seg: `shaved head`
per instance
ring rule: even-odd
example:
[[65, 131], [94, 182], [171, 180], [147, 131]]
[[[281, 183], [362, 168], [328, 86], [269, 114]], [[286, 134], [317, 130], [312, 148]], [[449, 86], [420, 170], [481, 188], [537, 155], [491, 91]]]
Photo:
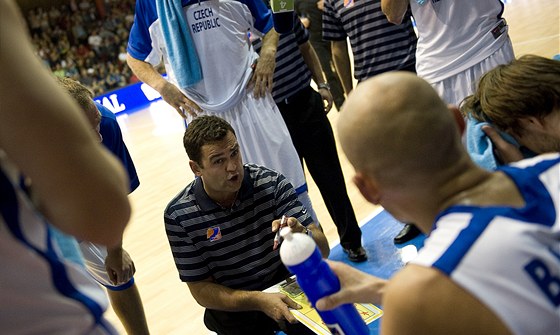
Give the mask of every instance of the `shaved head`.
[[406, 72], [390, 72], [373, 77], [359, 84], [349, 96], [341, 111], [342, 116], [338, 123], [338, 132], [342, 148], [355, 169], [387, 185], [410, 187], [414, 184], [421, 185], [456, 162], [464, 153], [455, 119], [447, 107], [428, 83], [413, 74]]

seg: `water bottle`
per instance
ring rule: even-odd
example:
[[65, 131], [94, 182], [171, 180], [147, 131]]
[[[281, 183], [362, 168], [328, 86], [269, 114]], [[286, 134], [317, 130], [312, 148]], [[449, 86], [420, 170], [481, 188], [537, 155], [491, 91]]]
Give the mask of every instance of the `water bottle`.
[[[338, 278], [323, 259], [321, 254], [313, 239], [309, 235], [298, 233], [293, 233], [289, 227], [282, 228], [281, 235], [283, 239], [280, 249], [280, 256], [283, 263], [296, 277], [298, 284], [314, 307], [317, 300], [325, 296], [330, 295], [340, 290], [340, 283]], [[353, 304], [344, 304], [331, 310], [323, 311], [317, 311], [324, 322], [332, 334], [349, 335], [365, 335], [369, 334], [369, 329]]]

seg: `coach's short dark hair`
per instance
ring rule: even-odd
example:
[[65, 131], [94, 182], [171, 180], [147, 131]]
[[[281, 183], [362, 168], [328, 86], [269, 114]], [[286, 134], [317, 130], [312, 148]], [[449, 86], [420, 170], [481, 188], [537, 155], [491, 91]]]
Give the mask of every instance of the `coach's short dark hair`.
[[216, 116], [201, 116], [196, 118], [188, 125], [183, 138], [184, 147], [190, 160], [192, 160], [201, 165], [201, 149], [203, 145], [209, 144], [222, 141], [230, 130], [235, 136], [235, 132], [233, 128], [228, 122], [221, 118]]

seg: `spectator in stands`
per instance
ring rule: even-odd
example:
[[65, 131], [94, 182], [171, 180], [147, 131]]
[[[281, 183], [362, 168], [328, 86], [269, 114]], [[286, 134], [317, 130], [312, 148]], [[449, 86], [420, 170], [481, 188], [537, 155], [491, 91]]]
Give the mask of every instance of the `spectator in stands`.
[[[27, 14], [28, 25], [33, 37], [33, 42], [37, 53], [48, 67], [59, 74], [63, 71], [65, 76], [71, 76], [93, 90], [96, 95], [104, 93], [106, 89], [105, 78], [96, 78], [90, 84], [92, 74], [89, 70], [94, 68], [94, 64], [98, 64], [102, 67], [107, 67], [107, 62], [113, 62], [118, 59], [121, 47], [126, 47], [129, 32], [133, 17], [134, 0], [128, 0], [122, 1], [111, 0], [103, 2], [106, 16], [102, 18], [96, 7], [91, 5], [88, 1], [71, 1], [68, 5], [64, 4], [46, 9], [40, 7], [29, 10]], [[117, 87], [124, 86], [130, 81], [131, 73], [124, 64], [116, 69], [125, 80], [117, 80]], [[60, 15], [60, 13], [72, 13], [69, 15]], [[102, 71], [95, 69], [95, 73]], [[90, 46], [90, 42], [96, 47]], [[76, 69], [72, 68], [75, 63]]]

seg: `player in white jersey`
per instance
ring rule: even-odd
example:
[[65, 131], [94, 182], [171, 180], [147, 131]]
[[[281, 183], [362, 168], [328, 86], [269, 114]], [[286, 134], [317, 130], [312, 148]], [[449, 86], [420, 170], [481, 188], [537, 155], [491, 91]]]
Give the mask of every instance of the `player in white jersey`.
[[331, 263], [341, 282], [341, 291], [317, 302], [317, 309], [328, 309], [345, 302], [367, 302], [382, 303], [384, 310], [381, 334], [506, 334], [511, 335], [558, 334], [560, 327], [560, 153], [544, 155], [490, 172], [474, 164], [463, 146], [456, 122], [463, 120], [456, 107], [448, 107], [429, 83], [412, 74], [393, 72], [375, 77], [359, 85], [347, 100], [343, 109], [345, 120], [338, 124], [341, 146], [356, 170], [354, 181], [366, 199], [375, 204], [380, 204], [398, 220], [414, 222], [428, 236], [417, 257], [388, 281], [364, 273], [340, 263]]
[[412, 11], [418, 33], [418, 41], [416, 53], [416, 70], [418, 75], [430, 83], [447, 103], [457, 105], [468, 95], [472, 94], [475, 88], [475, 84], [482, 74], [500, 64], [505, 64], [514, 58], [513, 48], [508, 33], [508, 26], [502, 16], [505, 4], [500, 0], [474, 0], [470, 1], [452, 0], [381, 0], [382, 8], [390, 22], [400, 23], [409, 5]]
[[[274, 57], [278, 37], [272, 28], [272, 15], [262, 0], [235, 0], [182, 1], [188, 29], [202, 70], [202, 79], [192, 86], [179, 88], [176, 72], [171, 64], [162, 26], [154, 0], [141, 0], [136, 3], [135, 21], [131, 29], [128, 46], [128, 64], [137, 76], [160, 93], [165, 101], [186, 117], [188, 124], [195, 115], [214, 114], [227, 120], [234, 128], [242, 146], [245, 161], [266, 166], [282, 173], [295, 187], [300, 199], [313, 214], [303, 170], [287, 129], [270, 93], [274, 68]], [[265, 34], [263, 49], [260, 60], [249, 40], [248, 33], [260, 35]], [[171, 86], [153, 69], [163, 60]], [[247, 87], [254, 79], [255, 94]]]
[[0, 150], [0, 188], [2, 195], [0, 211], [0, 257], [2, 264], [0, 275], [0, 297], [4, 303], [4, 307], [0, 308], [0, 328], [7, 334], [21, 333], [66, 334], [116, 334], [115, 330], [103, 317], [103, 311], [107, 308], [108, 302], [105, 292], [85, 271], [84, 267], [71, 261], [66, 260], [55, 246], [50, 225], [32, 203], [25, 189], [20, 188], [21, 176], [2, 150]]
[[0, 330], [7, 334], [110, 334], [115, 332], [102, 316], [107, 304], [106, 295], [81, 266], [63, 259], [52, 238], [51, 227], [55, 226], [62, 231], [81, 239], [112, 246], [119, 242], [130, 215], [124, 171], [115, 158], [96, 142], [78, 106], [57, 85], [35, 55], [22, 17], [14, 1], [0, 1], [0, 64], [2, 71], [0, 78], [0, 226], [0, 256], [2, 267], [0, 274]]
[[490, 206], [484, 209], [478, 206], [458, 206], [450, 207], [440, 214], [428, 241], [411, 264], [437, 269], [486, 306], [515, 334], [551, 334], [560, 332], [560, 215], [560, 160], [558, 154], [548, 154], [500, 168], [516, 185], [525, 203], [521, 208], [511, 208], [500, 206]]

